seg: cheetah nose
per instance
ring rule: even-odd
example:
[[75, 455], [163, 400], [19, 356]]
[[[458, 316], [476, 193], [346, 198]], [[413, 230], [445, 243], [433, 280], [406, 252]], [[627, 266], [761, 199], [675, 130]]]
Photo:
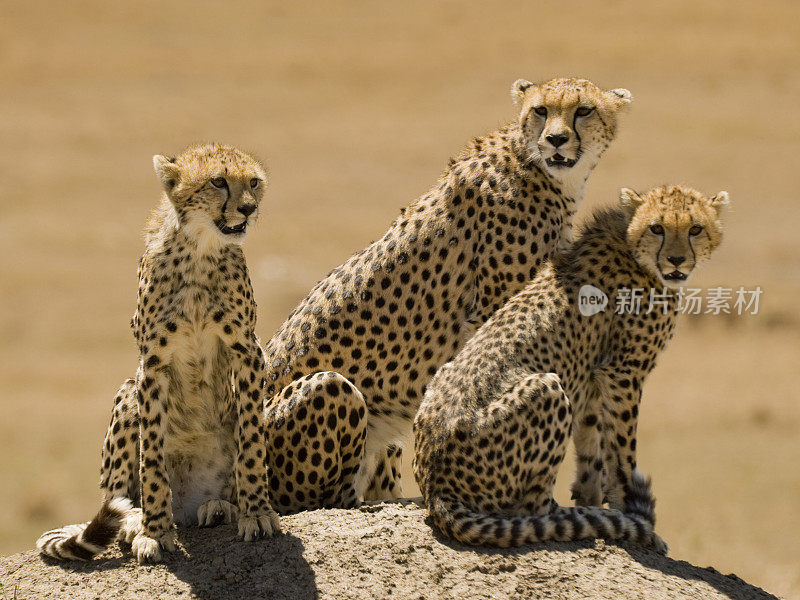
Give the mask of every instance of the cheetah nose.
[[256, 207], [254, 204], [247, 204], [239, 206], [237, 210], [241, 213], [246, 217], [250, 215], [255, 211]]
[[685, 257], [681, 256], [669, 256], [668, 255], [667, 260], [676, 267], [680, 265], [685, 261]]
[[567, 142], [568, 136], [561, 134], [551, 135], [546, 136], [546, 140], [556, 148]]

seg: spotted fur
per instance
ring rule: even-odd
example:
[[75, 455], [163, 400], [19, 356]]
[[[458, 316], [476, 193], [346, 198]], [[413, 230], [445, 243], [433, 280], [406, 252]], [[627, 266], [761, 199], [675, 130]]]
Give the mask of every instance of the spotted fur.
[[[90, 559], [119, 535], [131, 544], [139, 562], [160, 560], [162, 549], [174, 549], [174, 523], [212, 525], [238, 518], [239, 535], [247, 541], [279, 531], [278, 519], [269, 502], [261, 400], [264, 359], [255, 331], [256, 308], [246, 265], [240, 245], [257, 214], [267, 175], [258, 160], [230, 146], [208, 144], [191, 146], [175, 158], [154, 156], [154, 167], [164, 187], [162, 201], [146, 228], [146, 250], [139, 263], [138, 305], [131, 323], [140, 354], [136, 377], [124, 382], [117, 395], [103, 450], [100, 487], [106, 502], [97, 517], [87, 525], [67, 527], [44, 534], [37, 544], [43, 553], [58, 558]], [[102, 529], [103, 535], [89, 535]]]
[[[347, 498], [348, 503], [401, 495], [399, 474], [400, 446], [410, 431], [412, 420], [430, 378], [459, 348], [465, 338], [529, 280], [570, 230], [572, 217], [582, 198], [586, 178], [616, 134], [618, 116], [630, 100], [630, 93], [604, 91], [584, 79], [558, 79], [513, 92], [521, 112], [516, 122], [475, 140], [453, 160], [434, 188], [404, 210], [383, 237], [352, 257], [316, 285], [266, 344], [267, 369], [266, 411], [270, 432], [271, 488], [277, 511], [291, 511], [324, 506], [323, 498]], [[313, 399], [299, 383], [319, 372], [335, 372], [357, 392], [354, 396], [322, 392]], [[547, 136], [555, 132], [566, 136], [569, 148], [560, 150], [576, 161], [570, 166], [547, 163], [555, 152]], [[367, 435], [357, 454], [319, 437], [325, 434], [351, 443], [364, 426]], [[363, 399], [367, 423], [351, 418], [353, 397]], [[359, 466], [355, 477], [339, 466], [345, 453]], [[303, 438], [310, 447], [302, 455], [290, 449]], [[590, 114], [576, 118], [578, 108], [592, 107]], [[531, 114], [542, 106], [548, 115]]]
[[[659, 252], [667, 238], [682, 248], [694, 248], [697, 261], [707, 258], [721, 240], [720, 208], [728, 201], [725, 192], [710, 199], [693, 190], [676, 186], [656, 188], [642, 195], [624, 189], [620, 205], [594, 213], [573, 246], [546, 263], [536, 278], [486, 322], [453, 361], [443, 366], [432, 380], [415, 419], [414, 473], [434, 522], [445, 534], [465, 543], [510, 546], [545, 540], [566, 540], [594, 537], [632, 540], [667, 550], [654, 531], [654, 503], [648, 482], [636, 471], [636, 426], [643, 383], [673, 333], [677, 295], [667, 298], [665, 307], [648, 312], [616, 314], [616, 297], [620, 290], [637, 288], [662, 294], [666, 281]], [[552, 495], [554, 482], [571, 432], [578, 457], [578, 473], [572, 490], [579, 506], [572, 508], [557, 507]], [[598, 314], [583, 315], [578, 306], [579, 290], [587, 284], [606, 292], [610, 307]], [[599, 508], [606, 495], [612, 508]], [[696, 261], [683, 269], [691, 274]]]

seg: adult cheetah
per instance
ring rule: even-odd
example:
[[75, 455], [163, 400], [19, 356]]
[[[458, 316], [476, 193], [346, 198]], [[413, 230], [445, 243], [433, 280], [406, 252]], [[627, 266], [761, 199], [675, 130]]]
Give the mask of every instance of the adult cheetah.
[[[279, 531], [278, 519], [269, 502], [266, 473], [262, 403], [264, 358], [255, 334], [256, 308], [241, 244], [251, 223], [255, 221], [266, 181], [266, 171], [256, 159], [230, 146], [210, 144], [189, 146], [176, 158], [154, 156], [154, 168], [164, 188], [161, 202], [145, 230], [146, 249], [139, 263], [138, 305], [131, 323], [140, 354], [136, 378], [125, 381], [118, 392], [103, 450], [100, 485], [105, 502], [93, 521], [44, 533], [36, 543], [43, 554], [62, 559], [92, 559], [121, 533], [141, 562], [160, 560], [161, 549], [174, 550], [174, 524], [230, 522], [237, 513], [239, 535], [247, 541]], [[131, 508], [141, 497], [141, 510]]]
[[[620, 538], [650, 544], [665, 552], [667, 547], [654, 533], [654, 503], [648, 482], [636, 470], [636, 424], [643, 383], [673, 333], [679, 292], [668, 291], [686, 280], [700, 260], [706, 259], [721, 241], [720, 209], [729, 202], [725, 191], [710, 199], [690, 188], [671, 186], [655, 188], [642, 195], [623, 189], [621, 205], [595, 212], [572, 247], [546, 264], [535, 279], [485, 323], [453, 361], [443, 366], [432, 380], [415, 419], [414, 472], [434, 524], [447, 535], [466, 544], [512, 546], [546, 540], [571, 540], [591, 537]], [[573, 490], [581, 507], [560, 508], [553, 499], [553, 487], [571, 430], [580, 462]], [[638, 288], [655, 301], [656, 310], [616, 310], [618, 295]], [[601, 291], [611, 300], [605, 311], [581, 310], [578, 298], [588, 290], [602, 300]], [[587, 506], [603, 503], [603, 492], [607, 493], [611, 509]]]
[[[331, 505], [353, 506], [363, 498], [391, 498], [401, 495], [398, 464], [402, 447], [427, 383], [441, 365], [453, 356], [474, 326], [480, 324], [537, 273], [541, 264], [569, 235], [573, 215], [582, 197], [587, 177], [616, 134], [619, 115], [632, 99], [625, 89], [605, 91], [584, 79], [555, 79], [539, 85], [520, 79], [511, 88], [520, 111], [517, 121], [471, 143], [451, 163], [434, 188], [404, 210], [383, 237], [349, 259], [316, 285], [266, 344], [267, 382], [265, 407], [269, 434], [270, 486], [276, 511], [285, 512]], [[359, 439], [364, 405], [367, 409], [366, 440]], [[340, 441], [318, 439], [321, 431], [335, 432]], [[327, 382], [320, 386], [321, 372]]]

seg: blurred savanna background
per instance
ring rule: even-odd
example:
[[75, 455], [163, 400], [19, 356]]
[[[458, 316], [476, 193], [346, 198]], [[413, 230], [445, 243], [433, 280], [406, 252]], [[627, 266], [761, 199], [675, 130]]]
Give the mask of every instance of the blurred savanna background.
[[[797, 189], [800, 145], [800, 6], [794, 0], [751, 2], [684, 0], [661, 2], [613, 1], [456, 3], [289, 2], [32, 2], [4, 2], [0, 58], [0, 553], [28, 550], [43, 529], [87, 519], [96, 507], [99, 454], [113, 395], [123, 378], [133, 375], [137, 357], [128, 322], [135, 306], [137, 260], [143, 247], [140, 231], [160, 192], [150, 161], [153, 153], [173, 153], [192, 140], [216, 140], [241, 146], [264, 158], [272, 174], [261, 219], [245, 245], [259, 307], [259, 336], [267, 338], [316, 280], [382, 233], [401, 208], [426, 191], [466, 141], [516, 116], [507, 90], [515, 79], [579, 74], [607, 87], [629, 87], [635, 99], [618, 138], [592, 176], [583, 210], [614, 199], [621, 185], [640, 189], [665, 182], [685, 182], [709, 193], [728, 189], [732, 200], [724, 245], [692, 282], [693, 286], [763, 288], [758, 315], [683, 317], [675, 338], [646, 386], [640, 424], [640, 466], [654, 477], [660, 529], [674, 557], [733, 573], [784, 597], [800, 597], [800, 249]], [[564, 465], [557, 496], [565, 504], [573, 468]], [[418, 493], [409, 474], [405, 492]]]

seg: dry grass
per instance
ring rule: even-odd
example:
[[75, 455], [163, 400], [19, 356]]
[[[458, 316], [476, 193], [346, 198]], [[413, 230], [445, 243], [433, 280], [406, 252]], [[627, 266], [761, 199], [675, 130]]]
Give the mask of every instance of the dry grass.
[[648, 386], [642, 418], [641, 465], [654, 474], [662, 531], [678, 557], [732, 571], [778, 594], [800, 596], [800, 493], [797, 374], [800, 321], [795, 309], [800, 287], [795, 180], [800, 124], [796, 103], [800, 86], [800, 10], [795, 2], [731, 3], [727, 2], [487, 3], [468, 9], [453, 2], [405, 3], [402, 9], [364, 2], [261, 3], [147, 2], [123, 5], [78, 1], [70, 3], [28, 2], [3, 5], [4, 34], [0, 40], [0, 199], [0, 294], [0, 389], [3, 417], [0, 421], [0, 552], [27, 549], [43, 528], [86, 518], [95, 504], [98, 455], [113, 392], [133, 372], [136, 354], [127, 323], [134, 306], [136, 261], [141, 250], [139, 231], [159, 192], [148, 159], [154, 152], [174, 152], [190, 140], [217, 139], [249, 148], [266, 159], [273, 174], [266, 215], [246, 246], [260, 306], [260, 334], [266, 338], [315, 280], [380, 233], [401, 207], [426, 190], [463, 142], [513, 116], [507, 89], [514, 78], [577, 74], [634, 91], [635, 102], [619, 140], [593, 175], [588, 204], [610, 200], [621, 185], [640, 187], [670, 181], [689, 183], [709, 192], [727, 188], [734, 202], [725, 245], [697, 281], [708, 285], [762, 285], [762, 316], [734, 321], [711, 317], [683, 325]]

